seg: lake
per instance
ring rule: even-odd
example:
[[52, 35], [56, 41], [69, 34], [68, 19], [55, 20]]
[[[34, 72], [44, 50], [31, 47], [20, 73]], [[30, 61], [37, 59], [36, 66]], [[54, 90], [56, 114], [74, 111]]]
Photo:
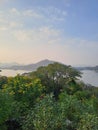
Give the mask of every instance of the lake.
[[[98, 85], [98, 73], [97, 73], [94, 71], [86, 70], [80, 71], [84, 74], [82, 74], [82, 78], [79, 80], [81, 80], [86, 83], [88, 84], [92, 84], [92, 85], [97, 87]], [[28, 73], [30, 71], [18, 70], [12, 70], [6, 69], [2, 69], [2, 72], [0, 72], [0, 75], [5, 76], [9, 76], [7, 77], [12, 76], [16, 76], [18, 74]]]
[[82, 75], [81, 81], [82, 79], [84, 83], [90, 84], [94, 86], [98, 87], [98, 72], [93, 71], [89, 70], [84, 70], [80, 72], [84, 73]]
[[16, 76], [17, 74], [21, 74], [30, 72], [31, 71], [19, 70], [14, 70], [6, 69], [2, 69], [2, 71], [0, 73], [1, 76], [8, 76], [6, 77], [12, 76]]

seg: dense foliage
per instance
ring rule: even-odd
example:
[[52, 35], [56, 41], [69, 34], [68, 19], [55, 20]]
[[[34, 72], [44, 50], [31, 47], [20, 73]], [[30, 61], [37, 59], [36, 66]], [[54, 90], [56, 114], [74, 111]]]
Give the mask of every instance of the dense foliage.
[[14, 77], [0, 77], [0, 130], [98, 130], [98, 89], [94, 87], [90, 87], [81, 82], [82, 81], [77, 80], [81, 75], [81, 73], [74, 69], [70, 66], [66, 66], [62, 64], [56, 63], [47, 66], [38, 68], [38, 70], [29, 74], [25, 76], [18, 75]]

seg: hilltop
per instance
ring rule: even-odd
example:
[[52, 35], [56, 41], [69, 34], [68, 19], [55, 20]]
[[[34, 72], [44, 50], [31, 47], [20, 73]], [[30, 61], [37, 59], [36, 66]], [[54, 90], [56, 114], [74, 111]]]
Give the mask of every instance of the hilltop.
[[48, 66], [46, 65], [51, 64], [55, 62], [47, 59], [44, 60], [42, 60], [36, 63], [34, 63], [26, 65], [18, 65], [20, 64], [16, 65], [14, 65], [10, 66], [12, 65], [9, 66], [5, 65], [7, 66], [4, 65], [0, 66], [0, 69], [6, 69], [19, 70], [33, 71], [35, 71], [38, 67], [43, 66]]

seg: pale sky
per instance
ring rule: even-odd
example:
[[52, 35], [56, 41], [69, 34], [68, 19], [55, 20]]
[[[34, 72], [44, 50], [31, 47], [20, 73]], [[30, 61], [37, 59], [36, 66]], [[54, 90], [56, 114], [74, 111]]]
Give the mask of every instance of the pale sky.
[[0, 0], [0, 62], [15, 62], [27, 64], [37, 62], [41, 60], [46, 59], [57, 61], [67, 64], [74, 65], [98, 65], [98, 9], [98, 0]]

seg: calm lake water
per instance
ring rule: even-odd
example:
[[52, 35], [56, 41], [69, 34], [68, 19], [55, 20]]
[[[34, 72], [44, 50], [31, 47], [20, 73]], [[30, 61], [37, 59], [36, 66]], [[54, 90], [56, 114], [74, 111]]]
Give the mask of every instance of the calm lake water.
[[82, 79], [85, 83], [89, 84], [93, 84], [91, 85], [98, 87], [98, 72], [93, 71], [89, 70], [84, 70], [80, 72], [84, 73], [82, 75], [81, 81]]
[[[96, 71], [85, 70], [80, 72], [84, 73], [82, 75], [82, 76], [81, 80], [86, 83], [88, 84], [92, 84], [94, 86], [98, 87], [98, 73], [94, 72]], [[16, 76], [17, 74], [21, 74], [29, 72], [30, 71], [18, 70], [12, 70], [4, 69], [4, 71], [3, 69], [1, 73], [0, 71], [0, 75], [5, 76]]]
[[9, 77], [10, 76], [16, 76], [17, 74], [21, 74], [29, 72], [30, 71], [18, 70], [12, 70], [6, 69], [2, 69], [2, 72], [0, 72], [0, 75]]

